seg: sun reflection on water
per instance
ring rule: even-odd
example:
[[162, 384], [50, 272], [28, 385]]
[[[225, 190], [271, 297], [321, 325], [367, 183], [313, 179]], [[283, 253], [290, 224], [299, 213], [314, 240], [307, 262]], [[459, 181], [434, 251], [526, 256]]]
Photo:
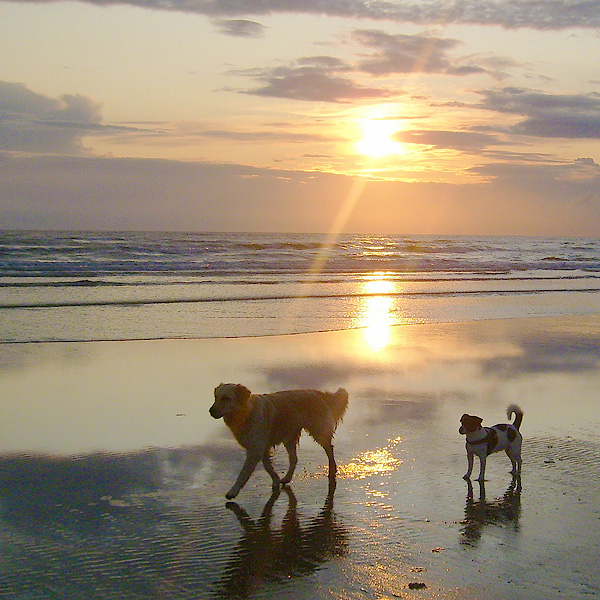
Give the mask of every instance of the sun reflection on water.
[[391, 328], [394, 323], [392, 312], [394, 301], [392, 294], [397, 292], [395, 284], [387, 279], [385, 274], [372, 274], [363, 282], [363, 290], [366, 295], [363, 302], [363, 311], [358, 325], [365, 328], [365, 339], [372, 350], [378, 351], [383, 349], [389, 344], [391, 335]]
[[386, 475], [396, 470], [402, 464], [402, 460], [394, 456], [394, 450], [402, 441], [400, 436], [389, 441], [388, 445], [382, 448], [367, 451], [362, 453], [347, 464], [339, 466], [338, 470], [339, 476], [355, 479], [364, 479], [376, 475]]

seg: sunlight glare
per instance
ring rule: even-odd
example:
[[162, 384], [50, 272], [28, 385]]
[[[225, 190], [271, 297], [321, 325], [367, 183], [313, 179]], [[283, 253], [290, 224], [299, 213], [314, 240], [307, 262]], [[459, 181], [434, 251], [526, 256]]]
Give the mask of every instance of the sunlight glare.
[[402, 154], [405, 150], [403, 144], [394, 140], [393, 136], [398, 132], [399, 128], [397, 120], [381, 118], [366, 118], [361, 121], [362, 137], [355, 145], [359, 153], [371, 157], [381, 157], [393, 154]]
[[396, 456], [398, 447], [402, 441], [402, 437], [398, 437], [390, 440], [388, 446], [374, 450], [364, 452], [357, 457], [346, 464], [339, 466], [339, 472], [341, 476], [354, 479], [364, 479], [375, 475], [382, 476], [388, 475], [397, 470], [403, 462], [403, 461]]

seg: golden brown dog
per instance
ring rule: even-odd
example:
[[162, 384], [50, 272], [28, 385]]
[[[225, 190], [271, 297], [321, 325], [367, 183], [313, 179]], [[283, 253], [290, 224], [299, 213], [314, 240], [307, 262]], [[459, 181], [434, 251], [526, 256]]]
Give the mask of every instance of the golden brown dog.
[[[222, 417], [238, 442], [246, 451], [246, 459], [234, 485], [225, 496], [229, 499], [234, 498], [246, 483], [261, 459], [266, 470], [272, 478], [274, 487], [287, 484], [291, 481], [297, 462], [297, 446], [303, 429], [307, 431], [315, 441], [323, 447], [327, 455], [329, 464], [329, 480], [335, 480], [337, 468], [333, 452], [332, 439], [338, 424], [345, 413], [348, 403], [348, 393], [341, 387], [335, 394], [314, 390], [288, 390], [267, 394], [253, 394], [242, 384], [222, 383], [214, 391], [215, 400], [209, 411], [212, 416], [217, 419]], [[271, 462], [271, 449], [282, 443], [289, 454], [289, 468], [284, 478], [279, 478]]]

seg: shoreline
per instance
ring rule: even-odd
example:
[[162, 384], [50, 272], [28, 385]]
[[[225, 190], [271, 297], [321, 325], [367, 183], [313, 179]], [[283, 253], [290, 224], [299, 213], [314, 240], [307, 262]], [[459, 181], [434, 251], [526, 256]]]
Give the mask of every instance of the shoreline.
[[[198, 336], [172, 336], [150, 337], [138, 337], [118, 339], [113, 338], [81, 339], [23, 340], [0, 340], [0, 346], [47, 344], [85, 344], [123, 342], [195, 341], [254, 339], [324, 334], [367, 330], [373, 326], [367, 324], [361, 325], [303, 331], [277, 332], [269, 332], [261, 334]], [[428, 326], [460, 324], [479, 322], [510, 321], [536, 319], [550, 319], [593, 318], [600, 314], [600, 307], [591, 309], [587, 312], [581, 312], [554, 314], [503, 316], [496, 317], [484, 316], [468, 318], [433, 321], [429, 320], [414, 318], [405, 322], [395, 322], [385, 323], [386, 328], [393, 328], [411, 326]], [[374, 295], [373, 298], [386, 297], [379, 295]], [[587, 290], [580, 293], [593, 293]]]

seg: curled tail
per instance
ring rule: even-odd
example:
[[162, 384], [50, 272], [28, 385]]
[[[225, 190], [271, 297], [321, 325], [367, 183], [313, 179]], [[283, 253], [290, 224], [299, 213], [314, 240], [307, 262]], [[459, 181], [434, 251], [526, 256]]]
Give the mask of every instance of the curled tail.
[[519, 429], [523, 419], [523, 412], [521, 408], [515, 404], [510, 404], [507, 409], [507, 416], [509, 419], [514, 412], [515, 416], [515, 419], [512, 425], [518, 429]]
[[326, 401], [333, 414], [336, 424], [336, 425], [342, 420], [348, 405], [348, 393], [344, 388], [340, 388], [334, 393], [328, 393], [327, 396]]

